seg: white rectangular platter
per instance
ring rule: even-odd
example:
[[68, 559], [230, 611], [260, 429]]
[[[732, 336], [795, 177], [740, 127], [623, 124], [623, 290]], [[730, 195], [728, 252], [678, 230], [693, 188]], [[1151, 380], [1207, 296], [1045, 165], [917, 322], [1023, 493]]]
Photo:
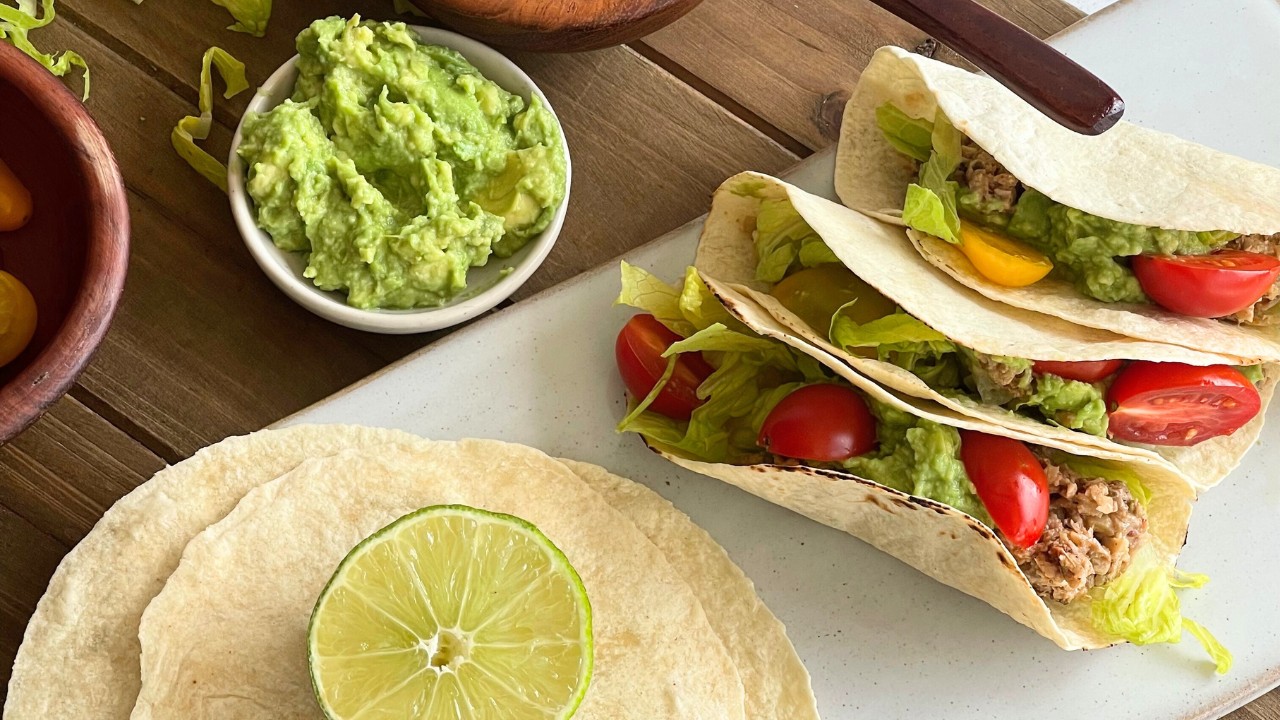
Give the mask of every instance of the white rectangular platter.
[[[618, 289], [617, 263], [610, 263], [465, 329], [282, 423], [354, 423], [399, 428], [434, 438], [490, 437], [532, 445], [549, 453], [597, 463], [658, 490], [709, 531], [756, 583], [763, 598], [784, 622], [810, 671], [824, 718], [982, 718], [1016, 716], [1196, 718], [1219, 716], [1280, 682], [1280, 562], [1273, 531], [1280, 516], [1280, 444], [1270, 440], [1280, 428], [1277, 408], [1260, 444], [1226, 483], [1199, 502], [1181, 566], [1213, 577], [1207, 589], [1185, 595], [1184, 613], [1212, 629], [1235, 653], [1236, 667], [1227, 677], [1216, 677], [1190, 637], [1180, 646], [1065, 653], [992, 609], [929, 579], [842, 533], [825, 528], [711, 479], [683, 472], [648, 452], [634, 436], [618, 436], [613, 427], [624, 411], [624, 392], [614, 370], [613, 340], [630, 311], [611, 306]], [[1113, 84], [1127, 101], [1129, 119], [1274, 165], [1280, 165], [1280, 66], [1274, 51], [1280, 41], [1280, 4], [1275, 0], [1130, 0], [1108, 9], [1056, 39], [1056, 45]], [[628, 255], [627, 259], [674, 281], [692, 258], [698, 227], [693, 223]], [[833, 156], [829, 151], [796, 168], [790, 180], [830, 198]]]

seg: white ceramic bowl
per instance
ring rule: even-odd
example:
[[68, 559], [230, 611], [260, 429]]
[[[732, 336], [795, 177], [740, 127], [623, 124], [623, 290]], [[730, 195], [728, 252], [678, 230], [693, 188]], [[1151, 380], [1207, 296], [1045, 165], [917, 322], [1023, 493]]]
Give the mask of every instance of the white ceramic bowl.
[[[257, 226], [252, 201], [245, 190], [247, 167], [237, 154], [243, 130], [243, 118], [233, 138], [228, 167], [229, 198], [234, 219], [253, 258], [274, 284], [297, 303], [328, 320], [354, 329], [389, 334], [409, 334], [435, 330], [462, 323], [492, 308], [515, 292], [540, 267], [552, 248], [562, 228], [568, 207], [572, 173], [567, 142], [564, 147], [566, 162], [566, 195], [546, 230], [528, 242], [519, 252], [506, 259], [491, 257], [487, 265], [468, 270], [468, 287], [444, 306], [412, 310], [364, 310], [347, 305], [344, 293], [323, 291], [301, 275], [305, 266], [302, 254], [283, 251], [275, 246], [269, 235]], [[424, 42], [455, 49], [498, 86], [527, 99], [536, 94], [546, 103], [546, 96], [520, 68], [493, 48], [455, 33], [432, 28], [412, 26]], [[291, 96], [297, 75], [296, 56], [277, 70], [257, 92], [245, 113], [265, 113]]]

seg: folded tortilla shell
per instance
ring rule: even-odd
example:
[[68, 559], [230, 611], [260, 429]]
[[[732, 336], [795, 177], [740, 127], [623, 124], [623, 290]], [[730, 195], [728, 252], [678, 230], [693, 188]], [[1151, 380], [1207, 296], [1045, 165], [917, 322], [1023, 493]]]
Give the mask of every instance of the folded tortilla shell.
[[[1006, 548], [986, 525], [963, 512], [927, 499], [910, 495], [849, 474], [803, 467], [767, 465], [739, 466], [706, 463], [683, 457], [657, 445], [654, 449], [682, 467], [728, 482], [759, 497], [861, 539], [935, 579], [992, 605], [1066, 650], [1102, 648], [1123, 641], [1094, 629], [1087, 598], [1065, 605], [1040, 599]], [[800, 340], [763, 309], [749, 303], [721, 298], [728, 310], [758, 333], [782, 341], [822, 362], [873, 399], [934, 422], [1011, 438], [1095, 459], [1135, 472], [1152, 494], [1148, 505], [1149, 541], [1136, 555], [1134, 565], [1149, 561], [1173, 565], [1185, 541], [1194, 498], [1192, 487], [1164, 463], [1096, 448], [1087, 449], [982, 422], [928, 402], [898, 395], [868, 380], [820, 350]]]
[[250, 491], [231, 513], [189, 542], [179, 565], [142, 617], [142, 688], [131, 718], [141, 720], [182, 717], [313, 718], [318, 712], [306, 663], [307, 628], [314, 601], [343, 557], [362, 540], [406, 513], [435, 504], [459, 504], [516, 515], [534, 524], [563, 551], [583, 580], [592, 605], [595, 646], [594, 676], [577, 718], [745, 718], [743, 687], [731, 658], [712, 628], [700, 602], [657, 547], [624, 516], [562, 464], [530, 448], [491, 441], [421, 442], [382, 450], [377, 455], [351, 452], [308, 461], [276, 481]]
[[1236, 467], [1259, 435], [1280, 374], [1280, 365], [1267, 365], [1259, 391], [1264, 405], [1256, 417], [1237, 432], [1186, 448], [1131, 445], [1053, 425], [964, 396], [939, 393], [913, 374], [893, 364], [848, 353], [829, 343], [825, 329], [814, 329], [766, 293], [770, 286], [755, 279], [755, 254], [752, 235], [762, 199], [786, 199], [852, 272], [921, 321], [962, 345], [983, 353], [1035, 359], [1075, 361], [1121, 359], [1179, 362], [1198, 365], [1233, 363], [1235, 358], [1127, 337], [999, 303], [958, 285], [919, 257], [901, 227], [889, 225], [771, 177], [747, 172], [726, 181], [717, 192], [700, 240], [696, 263], [710, 286], [725, 297], [748, 299], [763, 308], [802, 339], [864, 375], [896, 391], [938, 403], [950, 409], [993, 424], [1077, 445], [1169, 462], [1200, 490], [1216, 485]]
[[[836, 189], [847, 206], [899, 223], [907, 186], [915, 180], [915, 164], [889, 144], [875, 122], [875, 108], [889, 101], [911, 116], [932, 118], [939, 107], [951, 122], [1023, 182], [1062, 204], [1115, 221], [1170, 229], [1199, 231], [1222, 230], [1245, 234], [1280, 233], [1280, 169], [1248, 161], [1163, 133], [1123, 122], [1100, 136], [1082, 136], [1056, 124], [993, 80], [889, 46], [876, 51], [846, 107], [837, 157]], [[1069, 282], [1045, 280], [1024, 288], [1008, 288], [985, 281], [967, 261], [961, 263], [936, 240], [920, 244], [926, 257], [958, 281], [1002, 303], [1133, 337], [1231, 355], [1242, 364], [1280, 360], [1280, 328], [1249, 327], [1166, 312], [1153, 305], [1104, 303], [1080, 294]]]

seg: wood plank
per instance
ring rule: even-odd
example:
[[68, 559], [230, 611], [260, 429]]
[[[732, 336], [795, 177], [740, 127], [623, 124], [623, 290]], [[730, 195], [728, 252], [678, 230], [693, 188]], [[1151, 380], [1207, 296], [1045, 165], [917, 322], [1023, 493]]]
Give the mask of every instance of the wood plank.
[[[641, 42], [688, 71], [696, 83], [704, 83], [811, 149], [820, 149], [834, 141], [843, 103], [875, 49], [889, 43], [912, 49], [927, 38], [923, 33], [868, 2], [843, 0], [706, 0], [686, 17]], [[986, 5], [1039, 37], [1050, 35], [1078, 20], [1083, 14], [1059, 0], [985, 0]]]
[[[49, 412], [27, 431], [0, 448], [0, 503], [68, 548], [85, 535], [112, 504], [162, 467], [163, 461], [93, 412], [77, 399], [67, 396], [54, 405]], [[7, 585], [0, 578], [0, 588]]]

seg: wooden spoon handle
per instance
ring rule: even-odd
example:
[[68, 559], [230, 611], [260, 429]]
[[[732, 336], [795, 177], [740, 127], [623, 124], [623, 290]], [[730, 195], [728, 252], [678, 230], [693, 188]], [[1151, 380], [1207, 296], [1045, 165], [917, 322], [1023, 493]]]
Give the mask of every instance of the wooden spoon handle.
[[991, 11], [970, 0], [871, 0], [877, 4], [952, 48], [1054, 121], [1080, 134], [1097, 135], [1112, 127], [1124, 114], [1124, 102], [1116, 92], [1097, 77], [1047, 44]]

